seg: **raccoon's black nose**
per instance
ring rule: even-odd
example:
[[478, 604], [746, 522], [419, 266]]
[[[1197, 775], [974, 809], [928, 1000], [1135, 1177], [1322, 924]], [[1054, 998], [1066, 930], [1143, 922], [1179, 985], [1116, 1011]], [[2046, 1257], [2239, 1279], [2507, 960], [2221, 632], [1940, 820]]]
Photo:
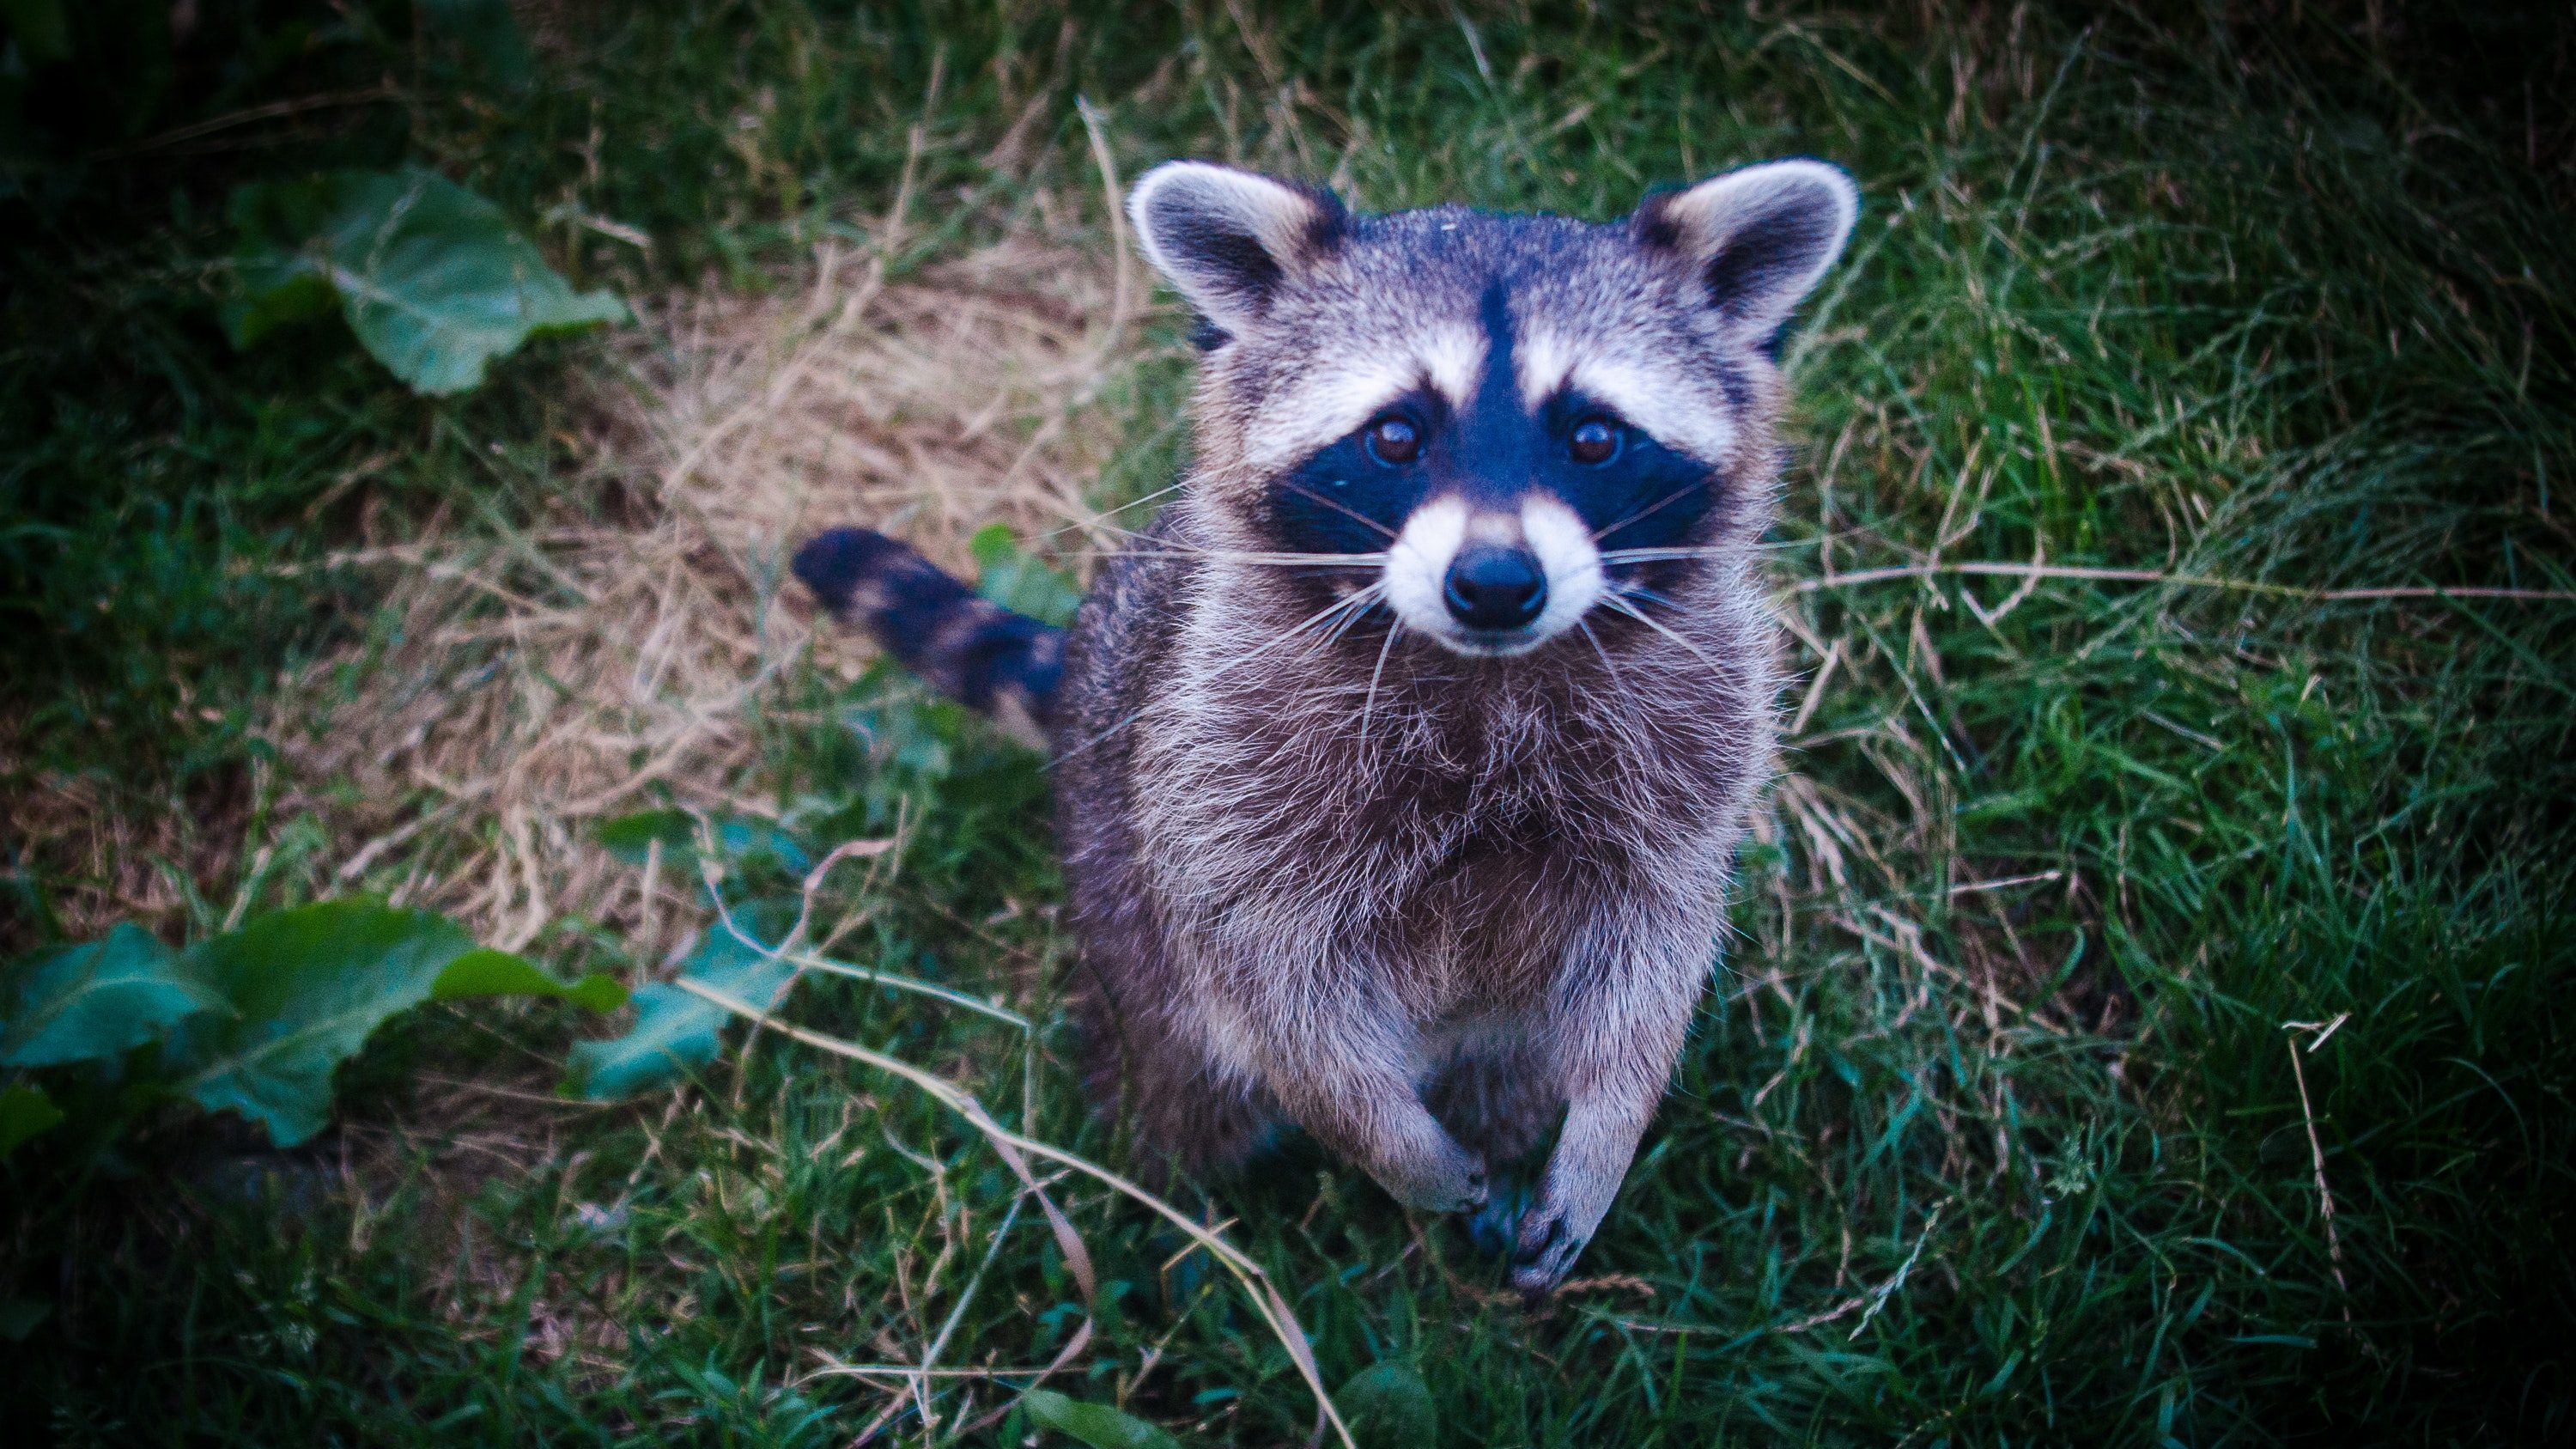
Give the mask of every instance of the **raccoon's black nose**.
[[1526, 549], [1472, 543], [1458, 554], [1447, 573], [1444, 592], [1447, 609], [1462, 625], [1479, 630], [1500, 630], [1524, 627], [1539, 615], [1545, 605], [1546, 585], [1544, 572], [1537, 558]]

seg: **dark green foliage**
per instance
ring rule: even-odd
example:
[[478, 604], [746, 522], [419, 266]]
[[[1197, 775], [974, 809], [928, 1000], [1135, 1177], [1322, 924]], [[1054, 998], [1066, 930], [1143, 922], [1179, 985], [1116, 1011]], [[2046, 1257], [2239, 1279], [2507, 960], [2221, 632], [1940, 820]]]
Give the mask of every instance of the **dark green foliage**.
[[[721, 1049], [721, 1030], [732, 1021], [724, 1007], [673, 984], [654, 982], [634, 992], [637, 1015], [631, 1029], [616, 1039], [580, 1042], [570, 1053], [566, 1090], [590, 1099], [612, 1100], [671, 1085], [685, 1075], [712, 1064]], [[679, 978], [709, 988], [759, 1011], [779, 1009], [799, 976], [796, 966], [773, 953], [780, 942], [763, 938], [762, 925], [775, 925], [764, 912], [759, 919], [720, 921], [706, 929], [697, 947], [679, 967]]]
[[[269, 845], [249, 725], [282, 658], [369, 622], [362, 578], [290, 568], [443, 507], [507, 536], [567, 489], [544, 344], [469, 403], [417, 400], [346, 348], [231, 351], [216, 322], [221, 197], [247, 176], [428, 164], [520, 217], [573, 287], [767, 286], [913, 179], [900, 270], [1011, 229], [1036, 205], [1099, 205], [1075, 95], [1094, 101], [1121, 173], [1184, 151], [1328, 178], [1370, 208], [1445, 199], [1616, 216], [1646, 187], [1792, 151], [1849, 163], [1867, 198], [1853, 253], [1789, 341], [1800, 448], [1774, 544], [1784, 587], [1896, 567], [1914, 574], [1791, 592], [1794, 743], [1747, 860], [1728, 957], [1674, 1094], [1571, 1295], [1530, 1318], [1447, 1224], [1408, 1221], [1358, 1178], [1298, 1152], [1207, 1206], [1283, 1285], [1330, 1382], [1415, 1365], [1447, 1445], [2552, 1443], [2576, 1424], [2576, 991], [2576, 605], [2316, 593], [2431, 585], [2570, 590], [2576, 363], [2565, 21], [2411, 5], [1964, 11], [1156, 10], [841, 9], [753, 3], [543, 9], [523, 90], [448, 33], [367, 11], [255, 7], [129, 90], [30, 70], [88, 119], [80, 156], [277, 99], [395, 85], [402, 93], [227, 130], [241, 150], [18, 169], [0, 363], [0, 659], [16, 700], [7, 770], [86, 769], [118, 810]], [[1117, 1198], [1058, 1184], [1103, 1283], [1085, 1306], [1038, 1212], [978, 1138], [883, 1077], [769, 1035], [630, 1111], [546, 1103], [568, 1043], [557, 1019], [428, 1009], [350, 1063], [332, 1155], [266, 1157], [248, 1192], [199, 1138], [143, 1138], [169, 1177], [119, 1178], [8, 1239], [0, 1306], [59, 1304], [0, 1376], [0, 1413], [61, 1440], [524, 1441], [999, 1442], [1002, 1409], [1092, 1313], [1094, 1335], [1047, 1386], [1199, 1444], [1306, 1443], [1315, 1418], [1291, 1363], [1184, 1240]], [[1051, 985], [1068, 966], [1037, 761], [894, 681], [787, 671], [761, 697], [762, 770], [779, 818], [717, 823], [803, 852], [904, 833], [888, 871], [823, 893], [835, 958], [1022, 1010], [1037, 1036], [919, 992], [809, 978], [785, 1016], [939, 1070], [1019, 1129], [1117, 1161], [1115, 1135], [1080, 1109]], [[1169, 478], [1181, 366], [1162, 356], [1102, 388], [1128, 439], [1092, 501], [1131, 503]], [[49, 946], [45, 902], [90, 885], [87, 862], [25, 856], [12, 835], [12, 946]], [[572, 920], [541, 940], [585, 969], [656, 972], [642, 943]], [[66, 1123], [11, 1156], [9, 1211], [24, 1214], [22, 1165], [113, 1094], [64, 1088]], [[687, 883], [664, 816], [612, 843]], [[2153, 576], [1959, 577], [1947, 565], [2032, 561]], [[792, 886], [795, 862], [726, 858], [746, 901]], [[956, 1376], [842, 1373], [925, 1355]]]
[[0, 1020], [0, 1063], [25, 1068], [116, 1058], [148, 1042], [159, 1040], [188, 1016], [225, 1007], [217, 988], [179, 965], [176, 953], [145, 930], [127, 922], [99, 941], [62, 948], [16, 965], [8, 974], [8, 1011]]
[[1050, 624], [1061, 626], [1070, 622], [1082, 598], [1074, 581], [1022, 549], [1006, 525], [995, 524], [978, 531], [969, 544], [979, 569], [978, 592], [995, 603]]
[[59, 1124], [65, 1116], [40, 1086], [22, 1082], [0, 1089], [0, 1159], [4, 1159], [26, 1140]]
[[1402, 1363], [1386, 1363], [1365, 1368], [1344, 1382], [1334, 1393], [1336, 1404], [1351, 1428], [1354, 1440], [1364, 1449], [1433, 1449], [1440, 1441], [1437, 1404], [1420, 1374]]
[[1073, 1400], [1051, 1390], [1033, 1389], [1026, 1394], [1021, 1405], [1030, 1423], [1064, 1434], [1094, 1449], [1180, 1449], [1179, 1442], [1159, 1427], [1107, 1406]]
[[[504, 995], [565, 999], [594, 1011], [612, 1011], [627, 1000], [623, 987], [596, 974], [566, 986], [514, 954], [477, 946], [461, 928], [440, 915], [363, 900], [340, 900], [269, 912], [178, 953], [134, 925], [120, 925], [103, 940], [47, 953], [1, 969], [0, 1068], [77, 1068], [76, 1085], [112, 1084], [135, 1107], [184, 1096], [208, 1111], [236, 1111], [280, 1147], [293, 1147], [328, 1123], [334, 1073], [388, 1018], [422, 1003]], [[22, 1127], [42, 1113], [22, 1098], [16, 1107]], [[92, 1137], [113, 1135], [121, 1121]]]
[[234, 266], [236, 294], [224, 309], [224, 328], [237, 347], [250, 347], [280, 327], [314, 318], [336, 304], [367, 351], [413, 389], [438, 396], [479, 387], [489, 361], [514, 351], [531, 337], [627, 320], [626, 307], [605, 290], [575, 294], [494, 204], [431, 172], [414, 169], [397, 172], [344, 171], [309, 181], [248, 183], [234, 191], [229, 209], [243, 242]]

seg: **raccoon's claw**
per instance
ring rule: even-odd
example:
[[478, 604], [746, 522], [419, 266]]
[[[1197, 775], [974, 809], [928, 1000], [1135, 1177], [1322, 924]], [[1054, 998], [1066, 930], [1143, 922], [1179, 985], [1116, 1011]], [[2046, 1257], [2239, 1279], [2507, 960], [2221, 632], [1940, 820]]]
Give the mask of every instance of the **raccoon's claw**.
[[1565, 1276], [1589, 1239], [1576, 1233], [1557, 1209], [1539, 1206], [1521, 1217], [1511, 1258], [1513, 1285], [1532, 1306], [1552, 1292]]

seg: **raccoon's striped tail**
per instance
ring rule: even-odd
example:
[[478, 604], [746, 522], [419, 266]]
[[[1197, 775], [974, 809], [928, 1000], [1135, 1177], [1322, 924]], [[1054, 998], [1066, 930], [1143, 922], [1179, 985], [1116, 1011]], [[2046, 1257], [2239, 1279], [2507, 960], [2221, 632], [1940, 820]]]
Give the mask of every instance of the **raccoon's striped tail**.
[[821, 533], [803, 545], [793, 559], [793, 571], [837, 620], [865, 628], [886, 650], [942, 691], [989, 716], [1015, 737], [1043, 750], [1063, 659], [1064, 631], [1005, 609], [981, 597], [904, 544], [868, 529], [840, 528]]

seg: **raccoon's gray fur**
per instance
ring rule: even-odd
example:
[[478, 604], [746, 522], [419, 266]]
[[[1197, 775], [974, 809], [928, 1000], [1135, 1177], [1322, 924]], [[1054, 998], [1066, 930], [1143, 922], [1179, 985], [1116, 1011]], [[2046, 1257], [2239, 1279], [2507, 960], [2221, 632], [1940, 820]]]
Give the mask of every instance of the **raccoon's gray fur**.
[[[965, 597], [900, 546], [853, 529], [816, 539], [797, 568], [836, 611], [865, 613], [905, 659], [1044, 724], [1057, 755], [1059, 831], [1088, 966], [1082, 998], [1093, 1092], [1133, 1113], [1148, 1146], [1194, 1172], [1232, 1167], [1292, 1122], [1425, 1210], [1477, 1209], [1511, 1236], [1514, 1281], [1532, 1294], [1558, 1283], [1603, 1218], [1664, 1089], [1714, 956], [1734, 849], [1771, 756], [1776, 649], [1753, 565], [1776, 485], [1777, 331], [1847, 239], [1856, 195], [1834, 167], [1790, 160], [1650, 198], [1626, 221], [1605, 225], [1459, 209], [1354, 216], [1329, 194], [1199, 162], [1157, 167], [1129, 198], [1145, 252], [1203, 318], [1195, 459], [1173, 504], [1101, 573], [1057, 659], [1050, 637]], [[1515, 1225], [1488, 1181], [1553, 1135], [1555, 1144]]]

